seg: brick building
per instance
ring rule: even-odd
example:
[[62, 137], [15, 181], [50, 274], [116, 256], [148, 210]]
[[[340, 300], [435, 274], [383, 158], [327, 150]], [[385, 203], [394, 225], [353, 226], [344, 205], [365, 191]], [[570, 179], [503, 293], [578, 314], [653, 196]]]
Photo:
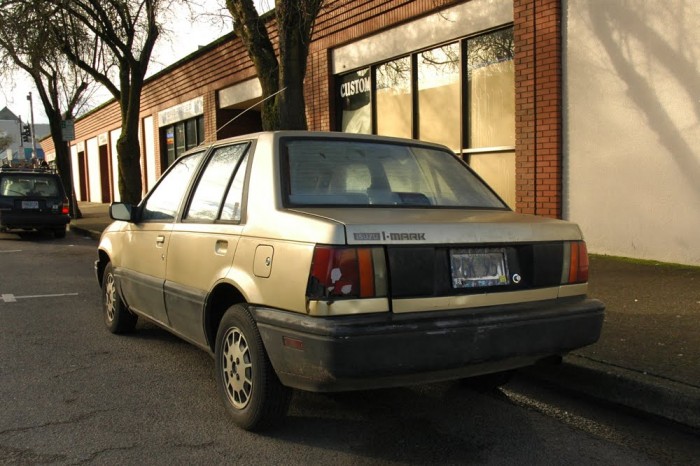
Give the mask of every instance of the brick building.
[[[329, 0], [315, 25], [306, 78], [307, 121], [311, 130], [363, 132], [416, 138], [443, 143], [468, 162], [516, 211], [571, 219], [581, 224], [592, 251], [700, 265], [700, 248], [691, 247], [700, 225], [700, 191], [692, 177], [700, 176], [700, 157], [690, 148], [700, 144], [700, 108], [697, 104], [699, 71], [700, 41], [694, 32], [700, 25], [700, 15], [691, 0], [650, 1], [614, 0]], [[230, 33], [148, 79], [141, 101], [141, 139], [144, 189], [152, 187], [163, 170], [182, 152], [203, 142], [260, 130], [260, 114], [254, 106], [261, 94], [255, 71], [239, 38]], [[104, 203], [117, 200], [116, 145], [120, 123], [117, 103], [108, 102], [76, 122], [76, 139], [71, 146], [78, 199]], [[663, 182], [664, 196], [646, 192], [642, 209], [632, 195], [636, 183], [651, 187]], [[641, 137], [649, 143], [644, 147], [628, 148]], [[53, 149], [49, 140], [42, 142], [48, 155]], [[660, 226], [674, 224], [659, 237]]]

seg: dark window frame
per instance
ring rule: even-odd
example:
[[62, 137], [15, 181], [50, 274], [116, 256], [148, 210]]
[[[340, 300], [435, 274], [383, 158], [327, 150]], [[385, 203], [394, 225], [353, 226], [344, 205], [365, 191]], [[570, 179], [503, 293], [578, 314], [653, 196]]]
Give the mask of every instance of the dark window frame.
[[[159, 128], [159, 133], [161, 145], [161, 171], [163, 171], [172, 165], [181, 155], [205, 142], [204, 133], [204, 115], [198, 115], [198, 116], [175, 122]], [[182, 127], [182, 131], [185, 141], [180, 141], [177, 131], [178, 127]], [[194, 133], [189, 136], [187, 130], [188, 124], [194, 124]], [[168, 145], [168, 133], [172, 131], [172, 145]], [[191, 135], [195, 137], [194, 141], [188, 140]]]
[[456, 39], [437, 44], [384, 60], [380, 62], [362, 66], [356, 69], [334, 76], [333, 89], [336, 97], [333, 103], [336, 109], [334, 113], [335, 119], [332, 126], [336, 131], [342, 131], [342, 105], [339, 98], [341, 77], [369, 68], [371, 85], [370, 93], [371, 119], [371, 133], [377, 135], [377, 106], [376, 102], [377, 82], [376, 76], [378, 67], [401, 58], [410, 56], [411, 62], [411, 86], [412, 100], [411, 129], [412, 133], [411, 138], [418, 140], [420, 120], [420, 114], [418, 88], [418, 68], [417, 63], [419, 54], [433, 49], [451, 44], [458, 43], [460, 58], [459, 70], [460, 76], [460, 110], [459, 115], [460, 123], [460, 151], [456, 154], [468, 163], [472, 154], [495, 154], [515, 151], [515, 146], [506, 146], [471, 148], [469, 141], [469, 107], [470, 103], [468, 73], [468, 41], [475, 38], [485, 36], [502, 30], [513, 29], [514, 25], [510, 23]]

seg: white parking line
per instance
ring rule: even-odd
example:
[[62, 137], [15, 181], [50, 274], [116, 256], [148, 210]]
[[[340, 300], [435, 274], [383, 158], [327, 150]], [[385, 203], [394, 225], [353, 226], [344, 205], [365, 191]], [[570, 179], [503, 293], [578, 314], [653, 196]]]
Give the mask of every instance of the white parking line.
[[78, 296], [78, 293], [64, 293], [62, 294], [56, 294], [38, 295], [16, 296], [12, 294], [4, 294], [0, 295], [0, 300], [6, 303], [10, 303], [15, 302], [19, 299], [47, 298], [56, 297], [74, 296]]

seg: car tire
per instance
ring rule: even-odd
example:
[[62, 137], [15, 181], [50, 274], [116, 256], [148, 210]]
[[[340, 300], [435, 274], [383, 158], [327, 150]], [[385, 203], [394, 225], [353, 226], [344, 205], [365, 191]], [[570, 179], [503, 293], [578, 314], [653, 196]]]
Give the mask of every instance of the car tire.
[[62, 228], [58, 228], [53, 231], [55, 238], [59, 239], [67, 237], [66, 236], [66, 228], [64, 227]]
[[286, 414], [291, 396], [291, 389], [281, 384], [270, 362], [263, 345], [261, 336], [246, 304], [238, 304], [228, 308], [221, 321], [217, 334], [215, 347], [216, 381], [219, 393], [235, 424], [248, 431], [258, 431], [272, 427], [280, 422]]
[[104, 318], [105, 324], [110, 332], [116, 334], [122, 334], [132, 332], [137, 324], [138, 317], [127, 309], [119, 295], [116, 279], [114, 275], [111, 263], [108, 263], [105, 268], [102, 281], [102, 299]]

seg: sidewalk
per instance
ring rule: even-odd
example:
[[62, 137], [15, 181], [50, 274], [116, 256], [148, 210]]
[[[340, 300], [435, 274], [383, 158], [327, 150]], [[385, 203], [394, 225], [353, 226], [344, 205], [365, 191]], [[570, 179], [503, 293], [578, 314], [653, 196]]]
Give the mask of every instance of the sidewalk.
[[564, 364], [559, 367], [536, 367], [524, 371], [527, 375], [541, 378], [562, 387], [686, 425], [700, 431], [700, 268], [637, 262], [603, 256], [590, 256], [589, 295], [606, 303], [606, 315], [600, 340], [595, 344], [576, 351], [564, 358]]
[[[688, 267], [632, 261], [604, 256], [592, 256], [590, 262], [589, 295], [606, 303], [606, 316], [600, 341], [595, 344], [567, 355], [561, 365], [532, 367], [519, 372], [522, 376], [538, 378], [561, 388], [597, 398], [686, 425], [700, 432], [700, 267]], [[71, 229], [98, 239], [103, 229], [110, 223], [107, 204], [79, 203], [83, 218], [71, 221]]]

